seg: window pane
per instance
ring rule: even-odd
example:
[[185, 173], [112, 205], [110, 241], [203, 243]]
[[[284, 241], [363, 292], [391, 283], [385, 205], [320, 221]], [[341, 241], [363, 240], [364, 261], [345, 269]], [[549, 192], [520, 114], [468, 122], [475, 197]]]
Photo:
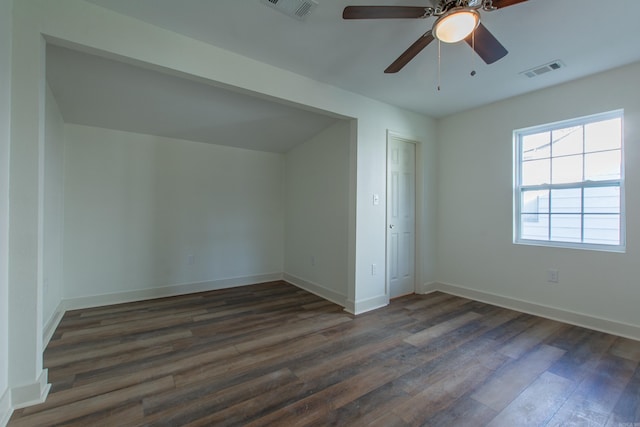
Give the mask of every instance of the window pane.
[[545, 159], [543, 160], [536, 160], [524, 162], [522, 165], [522, 185], [536, 185], [550, 183], [550, 159]]
[[527, 135], [522, 137], [522, 160], [527, 160], [545, 158], [550, 158], [550, 132], [544, 132], [542, 133]]
[[582, 196], [581, 189], [563, 189], [559, 190], [551, 190], [551, 213], [580, 213], [582, 209]]
[[537, 190], [535, 191], [523, 191], [521, 194], [521, 205], [520, 209], [521, 215], [521, 222], [534, 223], [538, 223], [540, 220], [540, 214], [547, 214], [548, 210], [549, 190]]
[[615, 179], [620, 179], [621, 171], [621, 151], [616, 150], [612, 151], [588, 154], [585, 157], [585, 180], [597, 181]]
[[581, 182], [583, 178], [583, 163], [583, 155], [576, 155], [574, 156], [562, 157], [553, 159], [552, 183], [555, 184], [568, 183]]
[[583, 152], [583, 129], [582, 125], [577, 127], [572, 127], [552, 131], [552, 142], [553, 140], [552, 153], [553, 157], [564, 155], [579, 154]]
[[620, 213], [620, 187], [599, 187], [595, 188], [584, 188], [584, 209], [585, 213]]
[[549, 218], [548, 214], [535, 215], [535, 221], [528, 221], [534, 216], [527, 214], [523, 214], [521, 217], [521, 238], [523, 239], [548, 241], [549, 225]]
[[522, 191], [521, 196], [521, 213], [533, 213], [548, 212], [548, 204], [549, 190], [533, 190], [531, 191]]
[[612, 119], [585, 125], [585, 152], [601, 151], [604, 150], [617, 149], [621, 148], [622, 138], [622, 122], [620, 118]]
[[589, 214], [584, 216], [584, 243], [600, 244], [619, 245], [620, 243], [620, 215], [597, 215]]
[[573, 215], [553, 214], [550, 219], [551, 231], [551, 240], [555, 241], [570, 242], [581, 242], [581, 215]]

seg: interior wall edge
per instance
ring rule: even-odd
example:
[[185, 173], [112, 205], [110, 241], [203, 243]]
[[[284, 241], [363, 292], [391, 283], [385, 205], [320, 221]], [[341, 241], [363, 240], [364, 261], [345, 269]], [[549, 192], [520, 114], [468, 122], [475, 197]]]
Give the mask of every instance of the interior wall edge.
[[634, 325], [579, 313], [508, 297], [471, 289], [460, 285], [440, 282], [434, 282], [421, 287], [422, 293], [427, 293], [438, 291], [513, 310], [589, 329], [635, 340], [640, 340], [640, 325]]
[[97, 307], [108, 305], [126, 303], [187, 294], [217, 290], [275, 281], [282, 280], [282, 272], [248, 276], [194, 283], [173, 285], [156, 288], [148, 288], [131, 291], [110, 293], [106, 294], [64, 299], [62, 303], [62, 307], [64, 311]]
[[0, 396], [0, 427], [5, 427], [8, 423], [13, 413], [13, 410], [11, 402], [11, 390], [7, 388], [4, 392], [2, 396]]
[[354, 301], [348, 300], [345, 309], [348, 313], [355, 315], [361, 314], [381, 308], [386, 306], [389, 304], [389, 300], [388, 295], [384, 294], [365, 299], [359, 300]]
[[283, 273], [283, 280], [292, 285], [307, 291], [318, 296], [346, 308], [347, 300], [347, 296], [329, 289], [323, 286], [287, 273]]

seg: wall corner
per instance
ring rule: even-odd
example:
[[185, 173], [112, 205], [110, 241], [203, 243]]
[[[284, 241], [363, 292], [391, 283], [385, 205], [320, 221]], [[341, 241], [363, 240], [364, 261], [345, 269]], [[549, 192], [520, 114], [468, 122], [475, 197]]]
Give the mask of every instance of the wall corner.
[[428, 283], [424, 283], [416, 285], [416, 289], [415, 290], [416, 294], [426, 294], [434, 292], [438, 290], [438, 285], [440, 285], [436, 282], [426, 282]]

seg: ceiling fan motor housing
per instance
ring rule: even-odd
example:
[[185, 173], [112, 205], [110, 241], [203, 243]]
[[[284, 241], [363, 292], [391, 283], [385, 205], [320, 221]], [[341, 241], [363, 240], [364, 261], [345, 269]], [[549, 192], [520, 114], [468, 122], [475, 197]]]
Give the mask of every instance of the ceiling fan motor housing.
[[433, 13], [433, 15], [437, 16], [445, 13], [453, 8], [462, 7], [476, 9], [482, 9], [486, 11], [492, 11], [496, 9], [492, 0], [438, 0], [438, 4]]

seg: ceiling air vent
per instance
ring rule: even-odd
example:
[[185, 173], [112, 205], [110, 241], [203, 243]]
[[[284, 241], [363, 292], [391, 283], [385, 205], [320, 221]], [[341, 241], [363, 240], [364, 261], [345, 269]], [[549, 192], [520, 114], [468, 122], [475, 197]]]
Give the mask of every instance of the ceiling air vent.
[[274, 8], [279, 11], [287, 15], [295, 18], [299, 20], [303, 20], [317, 7], [318, 3], [314, 0], [260, 0], [262, 3]]
[[543, 74], [560, 69], [565, 67], [565, 64], [559, 60], [555, 60], [555, 61], [521, 72], [518, 74], [524, 75], [530, 78], [536, 77]]

